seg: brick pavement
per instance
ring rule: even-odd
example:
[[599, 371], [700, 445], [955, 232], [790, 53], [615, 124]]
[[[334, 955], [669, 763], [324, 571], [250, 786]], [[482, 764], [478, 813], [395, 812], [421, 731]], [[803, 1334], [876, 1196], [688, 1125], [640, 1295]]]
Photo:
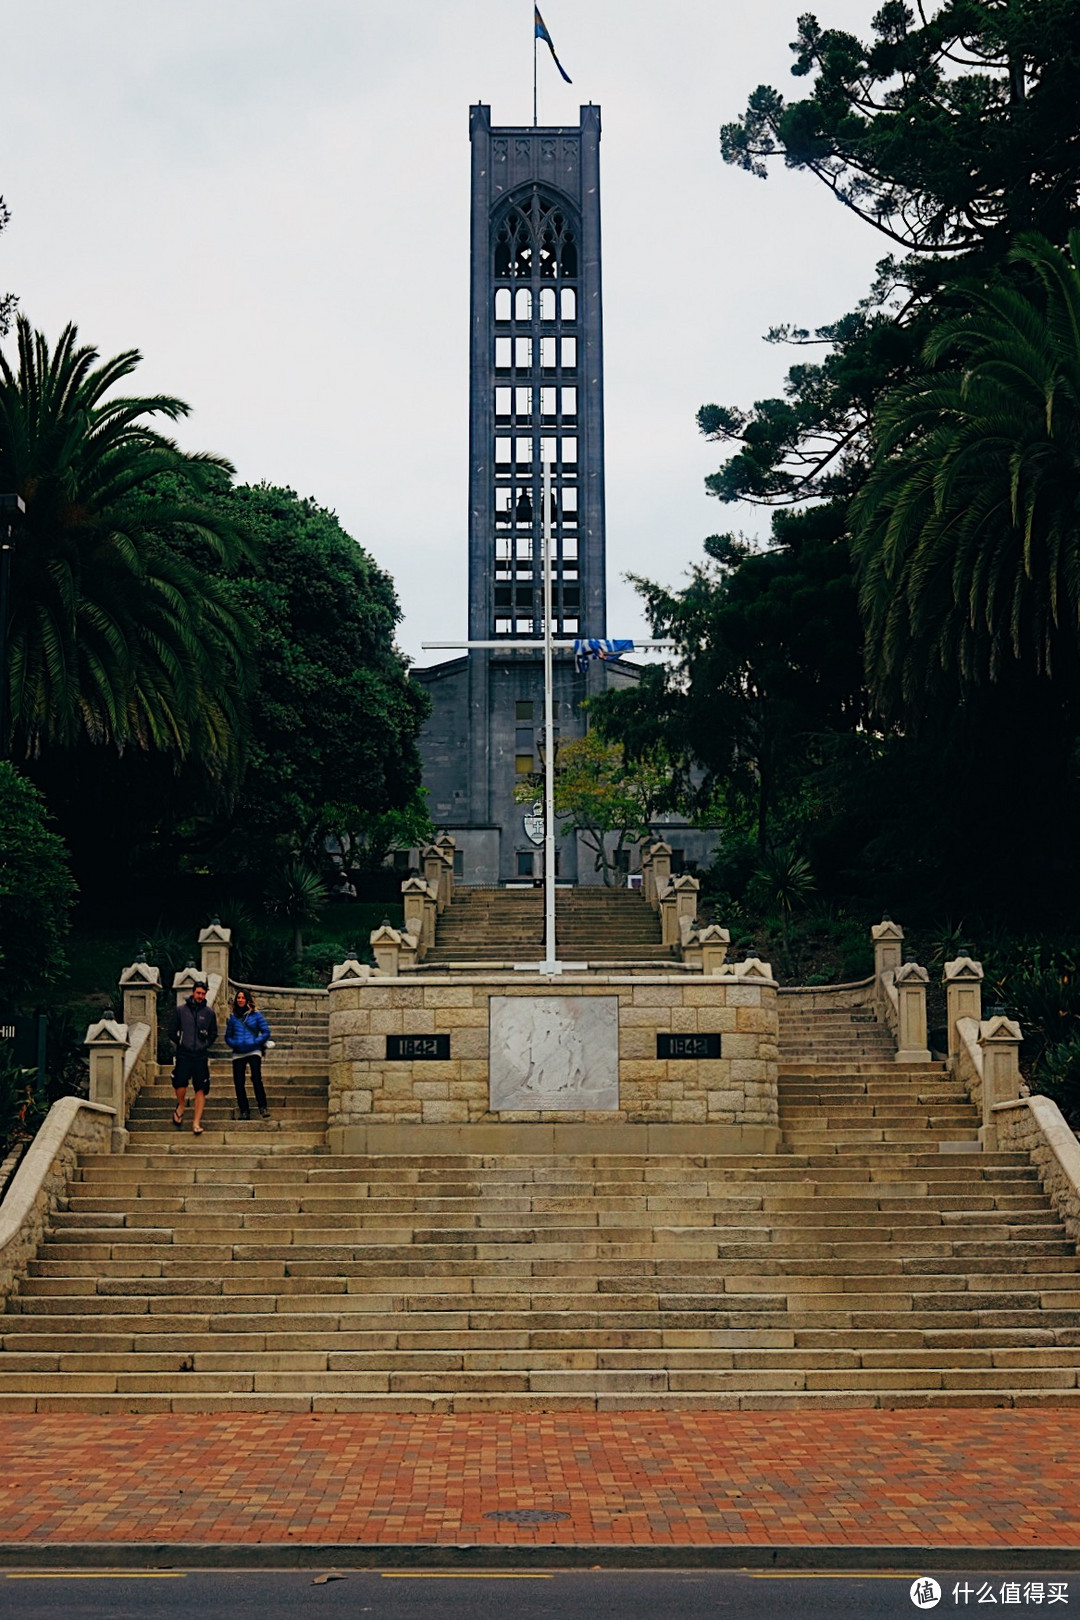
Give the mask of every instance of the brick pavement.
[[[0, 1542], [137, 1542], [312, 1543], [671, 1546], [736, 1545], [1046, 1547], [1080, 1546], [1080, 1412], [1042, 1409], [787, 1413], [375, 1415], [311, 1414], [168, 1416], [0, 1415]], [[484, 1516], [496, 1509], [552, 1508], [570, 1517], [538, 1526], [505, 1525]]]

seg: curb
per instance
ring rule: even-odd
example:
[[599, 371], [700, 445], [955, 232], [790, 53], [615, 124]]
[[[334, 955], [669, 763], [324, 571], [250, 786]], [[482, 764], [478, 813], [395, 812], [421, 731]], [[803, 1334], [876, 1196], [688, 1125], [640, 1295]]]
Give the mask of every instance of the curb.
[[690, 1569], [876, 1572], [914, 1564], [913, 1575], [937, 1571], [1080, 1571], [1080, 1545], [1058, 1546], [1007, 1545], [982, 1547], [926, 1544], [889, 1546], [741, 1545], [689, 1546], [533, 1545], [321, 1543], [0, 1542], [0, 1569], [97, 1569], [120, 1570], [162, 1568], [253, 1570], [328, 1568], [375, 1569], [442, 1569], [492, 1571], [535, 1568], [626, 1570]]

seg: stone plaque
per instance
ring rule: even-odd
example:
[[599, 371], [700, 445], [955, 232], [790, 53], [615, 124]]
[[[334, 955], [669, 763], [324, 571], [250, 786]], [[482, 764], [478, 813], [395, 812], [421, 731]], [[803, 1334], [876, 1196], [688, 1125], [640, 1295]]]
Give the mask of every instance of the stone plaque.
[[614, 1110], [618, 1108], [618, 997], [578, 997], [553, 996], [490, 997], [490, 1111], [519, 1111]]
[[679, 1034], [657, 1033], [657, 1058], [668, 1060], [686, 1060], [717, 1059], [721, 1058], [721, 1036], [717, 1033], [701, 1033]]
[[387, 1035], [386, 1040], [386, 1061], [431, 1061], [448, 1060], [450, 1056], [450, 1034], [433, 1035]]

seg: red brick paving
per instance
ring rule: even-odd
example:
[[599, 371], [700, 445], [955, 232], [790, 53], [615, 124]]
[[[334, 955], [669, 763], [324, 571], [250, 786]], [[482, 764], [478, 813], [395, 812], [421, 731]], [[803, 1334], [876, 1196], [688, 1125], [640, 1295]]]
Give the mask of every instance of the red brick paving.
[[[1080, 1545], [1080, 1412], [956, 1410], [894, 1412], [491, 1415], [344, 1415], [0, 1416], [0, 1541], [423, 1543], [673, 1545]], [[571, 1516], [554, 1524], [525, 1527], [495, 1523], [485, 1513], [524, 1506], [561, 1510]]]

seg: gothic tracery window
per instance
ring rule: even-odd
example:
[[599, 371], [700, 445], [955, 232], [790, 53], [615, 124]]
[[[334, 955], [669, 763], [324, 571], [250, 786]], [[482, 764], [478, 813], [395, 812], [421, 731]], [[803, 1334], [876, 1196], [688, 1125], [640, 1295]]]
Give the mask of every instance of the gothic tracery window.
[[575, 232], [562, 205], [536, 186], [530, 197], [511, 204], [495, 233], [494, 252], [494, 272], [497, 279], [522, 278], [531, 280], [536, 274], [545, 279], [576, 279], [578, 272], [578, 244]]

